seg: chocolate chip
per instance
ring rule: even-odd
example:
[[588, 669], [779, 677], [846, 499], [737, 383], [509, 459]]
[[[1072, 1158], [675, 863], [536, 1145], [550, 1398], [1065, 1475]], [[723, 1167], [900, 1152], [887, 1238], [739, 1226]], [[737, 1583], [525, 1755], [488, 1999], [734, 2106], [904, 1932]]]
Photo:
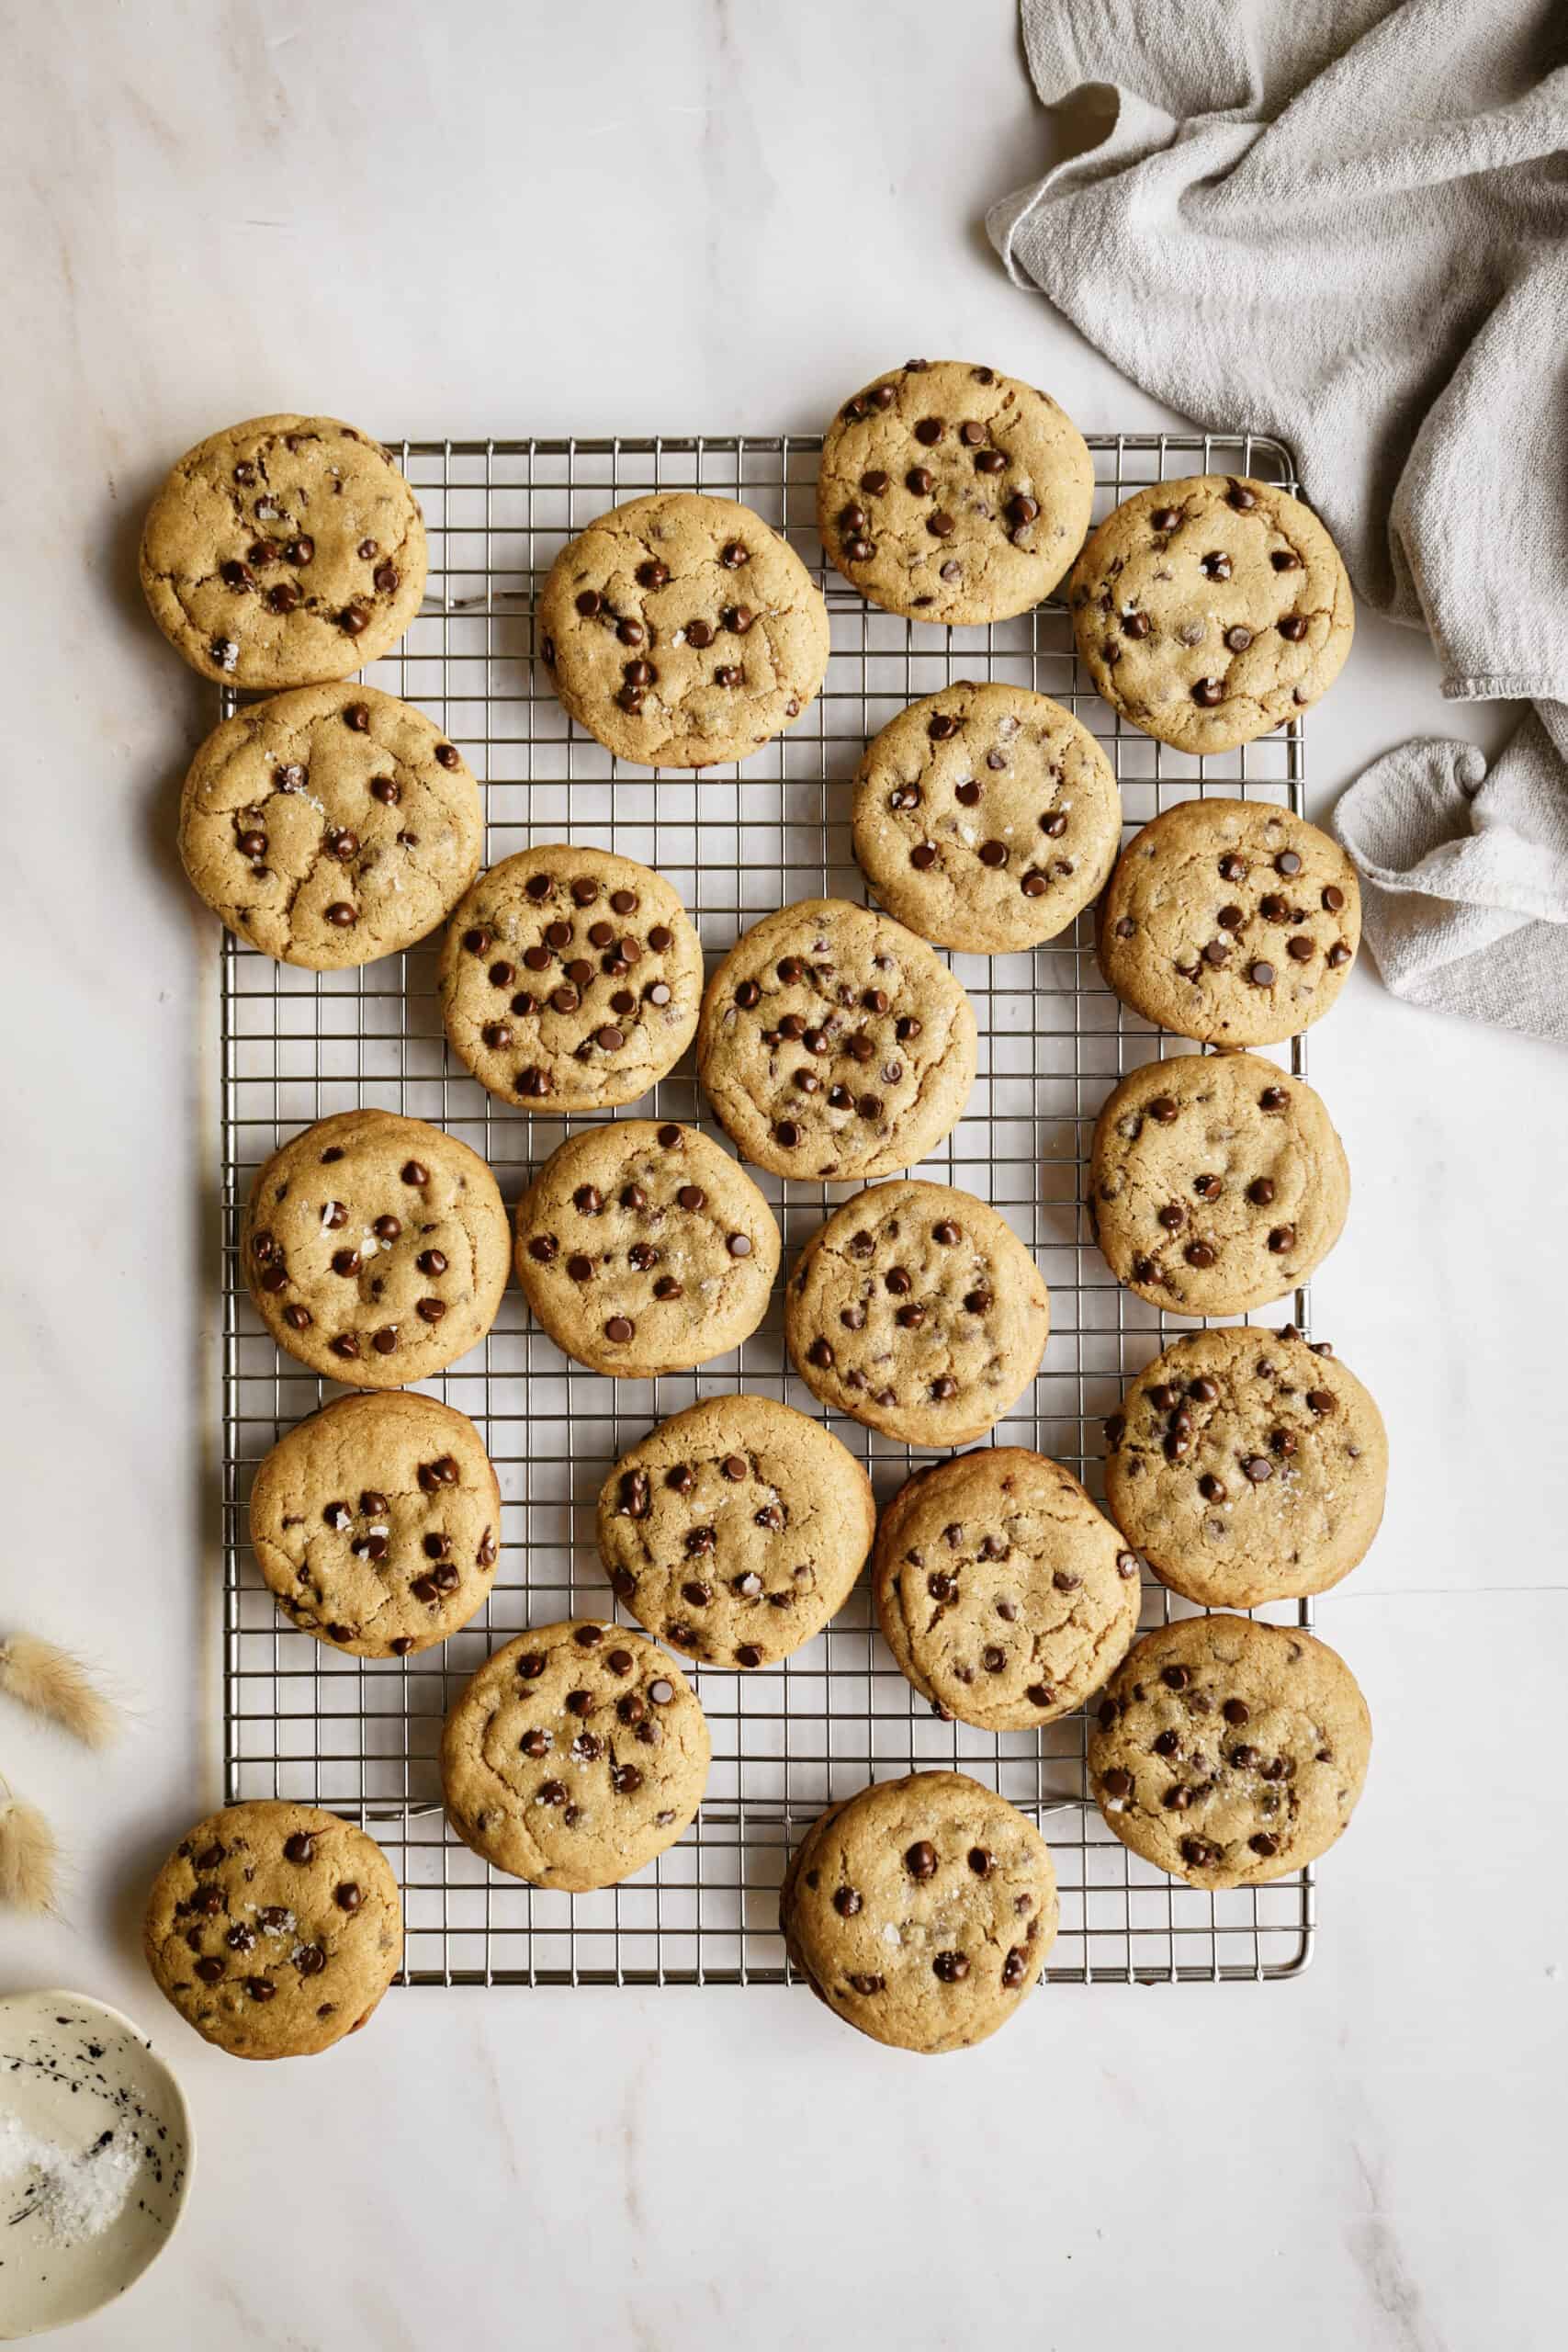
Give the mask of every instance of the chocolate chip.
[[1276, 977], [1273, 966], [1267, 961], [1259, 960], [1251, 964], [1247, 968], [1247, 978], [1252, 984], [1259, 988], [1272, 987]]
[[1211, 678], [1197, 681], [1191, 688], [1191, 698], [1200, 707], [1210, 708], [1216, 707], [1224, 697], [1224, 689], [1223, 682]]
[[1279, 633], [1289, 641], [1298, 642], [1307, 635], [1309, 624], [1305, 616], [1291, 615], [1283, 617], [1278, 624]]
[[933, 1972], [941, 1982], [951, 1984], [962, 1982], [969, 1973], [970, 1962], [962, 1951], [942, 1951], [935, 1955], [932, 1963]]
[[1253, 1455], [1244, 1459], [1242, 1464], [1244, 1475], [1254, 1484], [1264, 1484], [1272, 1475], [1272, 1465], [1266, 1456]]
[[626, 1344], [635, 1335], [635, 1325], [629, 1318], [617, 1316], [608, 1318], [604, 1327], [604, 1336], [615, 1344]]
[[1288, 1224], [1272, 1228], [1268, 1237], [1268, 1249], [1275, 1254], [1283, 1254], [1294, 1247], [1296, 1235], [1294, 1227]]

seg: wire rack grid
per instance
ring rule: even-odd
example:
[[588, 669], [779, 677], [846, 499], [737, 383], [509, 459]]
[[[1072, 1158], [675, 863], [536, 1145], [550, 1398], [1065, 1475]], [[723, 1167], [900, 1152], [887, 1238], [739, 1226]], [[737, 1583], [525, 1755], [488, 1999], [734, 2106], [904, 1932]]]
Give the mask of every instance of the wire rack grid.
[[[704, 1808], [688, 1836], [628, 1883], [575, 1898], [502, 1878], [446, 1831], [436, 1760], [443, 1715], [477, 1664], [528, 1623], [614, 1608], [593, 1541], [594, 1498], [610, 1465], [653, 1424], [706, 1395], [745, 1389], [819, 1411], [787, 1365], [779, 1284], [764, 1324], [735, 1354], [688, 1374], [618, 1383], [570, 1363], [530, 1321], [513, 1286], [487, 1340], [426, 1387], [476, 1419], [503, 1493], [501, 1566], [484, 1611], [446, 1645], [401, 1661], [358, 1661], [290, 1627], [276, 1611], [248, 1552], [248, 1493], [255, 1465], [282, 1433], [337, 1391], [279, 1353], [249, 1304], [235, 1246], [253, 1173], [280, 1141], [319, 1117], [365, 1102], [427, 1119], [460, 1135], [492, 1165], [508, 1202], [575, 1124], [502, 1105], [446, 1055], [434, 986], [435, 944], [348, 972], [315, 974], [278, 964], [225, 934], [221, 966], [223, 1553], [226, 1797], [307, 1799], [365, 1823], [391, 1856], [405, 1894], [407, 1983], [777, 1983], [787, 1979], [776, 1897], [791, 1846], [825, 1805], [875, 1778], [955, 1765], [993, 1784], [1044, 1828], [1061, 1880], [1062, 1928], [1045, 1973], [1060, 1982], [1179, 1982], [1287, 1977], [1307, 1964], [1315, 1928], [1311, 1872], [1234, 1894], [1198, 1891], [1165, 1878], [1117, 1842], [1087, 1793], [1083, 1714], [1032, 1734], [988, 1735], [932, 1717], [883, 1646], [863, 1586], [828, 1630], [778, 1668], [753, 1675], [690, 1667], [713, 1733], [714, 1762]], [[464, 750], [485, 791], [488, 864], [536, 842], [567, 838], [624, 852], [668, 876], [694, 917], [711, 963], [757, 916], [799, 896], [865, 896], [849, 843], [849, 783], [866, 741], [910, 700], [959, 677], [1002, 679], [1044, 691], [1074, 710], [1100, 740], [1119, 776], [1128, 834], [1175, 800], [1211, 792], [1303, 806], [1302, 723], [1228, 755], [1194, 761], [1123, 727], [1081, 676], [1060, 602], [1001, 625], [953, 630], [907, 622], [868, 606], [825, 565], [813, 522], [818, 436], [389, 443], [424, 506], [432, 558], [424, 606], [397, 650], [365, 675], [428, 712]], [[656, 489], [698, 489], [742, 500], [787, 535], [826, 592], [833, 647], [824, 691], [792, 731], [736, 768], [659, 774], [623, 765], [568, 722], [533, 654], [533, 599], [563, 541], [610, 503]], [[1165, 1318], [1117, 1285], [1090, 1239], [1078, 1202], [1094, 1116], [1117, 1077], [1138, 1062], [1190, 1048], [1124, 1011], [1099, 979], [1089, 918], [1033, 955], [951, 958], [977, 1012], [981, 1068], [964, 1119], [924, 1170], [992, 1201], [1032, 1251], [1052, 1289], [1052, 1334], [1040, 1376], [992, 1439], [1045, 1452], [1101, 1494], [1101, 1427], [1129, 1377], [1166, 1342]], [[1097, 516], [1144, 482], [1214, 469], [1298, 486], [1290, 451], [1264, 435], [1094, 435]], [[829, 1209], [856, 1188], [761, 1179], [784, 1232], [785, 1269]], [[922, 1456], [834, 1415], [830, 1423], [887, 1497]], [[686, 1058], [631, 1114], [695, 1122], [719, 1137]], [[1145, 1626], [1187, 1608], [1150, 1579], [1143, 1596]], [[1288, 1312], [1307, 1328], [1304, 1290]], [[1272, 1613], [1307, 1624], [1305, 1605]]]

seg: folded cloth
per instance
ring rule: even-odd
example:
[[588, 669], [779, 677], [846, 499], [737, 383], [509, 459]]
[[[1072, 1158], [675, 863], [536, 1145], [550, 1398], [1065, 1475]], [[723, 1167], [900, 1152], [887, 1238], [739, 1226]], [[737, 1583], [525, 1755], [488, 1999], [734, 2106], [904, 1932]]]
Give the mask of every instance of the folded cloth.
[[1568, 10], [1562, 0], [1303, 0], [1255, 8], [1229, 0], [1021, 0], [1025, 51], [1040, 98], [1106, 116], [1105, 138], [993, 208], [987, 225], [1014, 279], [1037, 286], [1133, 379], [1209, 428], [1268, 430], [1289, 443], [1364, 601], [1394, 620], [1431, 630], [1451, 700], [1531, 699], [1537, 704], [1491, 772], [1468, 743], [1416, 741], [1372, 763], [1341, 801], [1337, 828], [1367, 882], [1365, 937], [1390, 988], [1411, 1000], [1568, 1040]]

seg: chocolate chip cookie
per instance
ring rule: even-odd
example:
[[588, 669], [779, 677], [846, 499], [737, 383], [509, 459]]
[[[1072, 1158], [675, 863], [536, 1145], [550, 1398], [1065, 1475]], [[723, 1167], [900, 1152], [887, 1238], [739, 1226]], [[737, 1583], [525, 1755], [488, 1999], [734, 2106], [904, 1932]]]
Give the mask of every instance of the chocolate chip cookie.
[[402, 1914], [397, 1881], [382, 1850], [363, 1830], [322, 1809], [285, 1800], [234, 1804], [198, 1822], [166, 1861], [152, 1887], [144, 1920], [144, 1954], [158, 1988], [203, 2039], [239, 2057], [260, 2060], [315, 2054], [366, 2023], [402, 1961]]
[[478, 787], [459, 752], [422, 712], [374, 688], [339, 684], [304, 688], [248, 706], [208, 736], [185, 779], [179, 822], [179, 849], [191, 885], [231, 930], [277, 960], [317, 970], [355, 967], [411, 946], [440, 924], [475, 876], [481, 853], [483, 820]]
[[567, 1139], [547, 1161], [517, 1207], [515, 1255], [519, 1278], [533, 1312], [558, 1346], [592, 1370], [636, 1380], [689, 1367], [729, 1352], [755, 1329], [764, 1315], [782, 1250], [778, 1226], [757, 1186], [721, 1148], [696, 1129], [671, 1123], [628, 1120], [595, 1126]]
[[875, 1783], [826, 1811], [812, 1826], [792, 1857], [781, 1894], [781, 1923], [790, 1963], [834, 2013], [877, 2041], [931, 2055], [984, 2041], [1010, 2019], [1037, 1981], [1056, 1933], [1058, 1904], [1054, 1867], [1045, 1843], [1032, 1825], [996, 1792], [960, 1772], [931, 1771]]
[[814, 1637], [849, 1598], [871, 1546], [876, 1517], [869, 1478], [840, 1442], [818, 1423], [769, 1397], [742, 1395], [709, 1397], [661, 1424], [618, 1462], [600, 1491], [597, 1527], [599, 1551], [616, 1594], [649, 1630], [705, 1664], [753, 1669], [776, 1663]]
[[501, 1194], [490, 1169], [467, 1145], [423, 1122], [367, 1107], [325, 1118], [285, 1143], [256, 1173], [240, 1234], [240, 1262], [256, 1308], [279, 1346], [321, 1374], [359, 1388], [394, 1388], [429, 1377], [478, 1344], [494, 1322], [508, 1275], [509, 1229]]
[[1085, 1201], [1091, 1227], [1116, 1278], [1139, 1295], [1171, 1312], [1205, 1317], [1240, 1314], [1276, 1299], [1305, 1281], [1339, 1238], [1349, 1202], [1349, 1173], [1342, 1145], [1316, 1092], [1270, 1062], [1238, 1054], [1182, 1056], [1134, 1069], [1109, 1095], [1096, 1125]]
[[447, 1717], [440, 1753], [447, 1816], [458, 1837], [496, 1868], [541, 1886], [577, 1893], [616, 1883], [645, 1866], [683, 1834], [702, 1803], [710, 1758], [710, 1739], [701, 1706], [674, 1662], [639, 1634], [596, 1620], [579, 1618], [530, 1630], [494, 1654], [466, 1685]]
[[910, 706], [874, 738], [859, 768], [853, 808], [853, 851], [871, 887], [889, 912], [922, 937], [951, 948], [988, 955], [1028, 949], [1059, 934], [1099, 893], [1114, 862], [1121, 837], [1121, 802], [1114, 774], [1091, 736], [1069, 713], [1045, 696], [1016, 685], [962, 681]]
[[1048, 395], [981, 364], [916, 359], [878, 378], [845, 402], [825, 434], [818, 491], [818, 526], [823, 546], [840, 571], [869, 601], [908, 617], [951, 625], [983, 624], [1024, 612], [1050, 594], [1072, 562], [1089, 527], [1093, 492], [1093, 464], [1082, 435]]
[[1183, 1335], [1136, 1378], [1107, 1427], [1107, 1505], [1119, 1526], [1168, 1585], [1205, 1607], [1246, 1608], [1320, 1592], [1339, 1582], [1366, 1555], [1382, 1521], [1387, 1474], [1387, 1443], [1381, 1414], [1366, 1388], [1323, 1346], [1311, 1346], [1290, 1326], [1282, 1333], [1235, 1326]]
[[491, 1092], [552, 1115], [617, 1106], [637, 1099], [671, 1069], [694, 1035], [704, 983], [700, 942], [672, 888], [660, 875], [627, 858], [594, 849], [551, 843], [509, 857], [481, 876], [453, 917], [441, 958], [439, 986], [446, 1034], [455, 1052]]
[[796, 1371], [819, 1401], [910, 1445], [950, 1446], [976, 1440], [1012, 1408], [1038, 1369], [1050, 1328], [1049, 1293], [1032, 1258], [999, 1213], [969, 1193], [916, 1180], [900, 1180], [874, 1187], [841, 1204], [810, 1239], [788, 1280], [784, 1334]]
[[558, 695], [569, 714], [618, 757], [648, 766], [693, 768], [743, 759], [796, 721], [820, 688], [829, 651], [827, 608], [805, 565], [785, 540], [750, 508], [728, 500], [690, 492], [662, 492], [631, 501], [599, 517], [564, 548], [552, 567], [538, 607], [539, 648]]
[[1151, 485], [1122, 503], [1095, 531], [1075, 566], [1068, 592], [1078, 652], [1101, 696], [1138, 729], [1184, 752], [1200, 756], [1233, 749], [1295, 718], [1332, 685], [1348, 652], [1353, 631], [1353, 599], [1344, 565], [1328, 534], [1310, 509], [1277, 486], [1244, 478], [1202, 476]]
[[499, 1487], [478, 1430], [465, 1415], [424, 1395], [399, 1392], [338, 1399], [291, 1430], [274, 1446], [256, 1472], [250, 1500], [250, 1536], [259, 1568], [284, 1612], [298, 1628], [337, 1648], [366, 1657], [404, 1657], [444, 1641], [472, 1617], [491, 1589], [499, 1554]]
[[1141, 1598], [1137, 1561], [1076, 1478], [1058, 1464], [1026, 1449], [999, 1447], [954, 1457], [915, 1473], [882, 1514], [873, 1556], [873, 1589], [883, 1633], [906, 1679], [943, 1714], [992, 1732], [1034, 1728], [1075, 1711], [1120, 1662], [1136, 1629]]
[[1148, 1633], [1133, 1649], [1104, 1696], [1087, 1749], [1090, 1785], [1108, 1823], [1122, 1843], [1163, 1871], [1201, 1888], [1215, 1890], [1265, 1883], [1301, 1869], [1329, 1849], [1346, 1826], [1363, 1787], [1372, 1737], [1367, 1706], [1355, 1679], [1336, 1652], [1303, 1631], [1224, 1614], [1181, 1620]]
[[746, 1158], [774, 1173], [843, 1182], [886, 1175], [919, 1162], [959, 1122], [976, 1073], [977, 1046], [975, 1013], [962, 985], [924, 943], [889, 918], [840, 899], [799, 901], [765, 917], [739, 937], [708, 983], [698, 1029], [697, 1071], [719, 1118]]
[[387, 451], [367, 435], [336, 419], [281, 414], [253, 419], [211, 435], [176, 463], [148, 512], [141, 549], [141, 580], [154, 620], [186, 662], [205, 677], [245, 690], [278, 690], [343, 678], [391, 650], [420, 609], [426, 575], [425, 533], [418, 502]]
[[1097, 948], [1102, 974], [1118, 998], [1152, 1023], [1201, 1042], [1239, 1046], [1277, 1043], [1309, 1026], [1331, 1008], [1350, 968], [1359, 939], [1360, 906], [1356, 873], [1343, 849], [1322, 831], [1275, 804], [1229, 799], [1190, 799], [1170, 808], [1145, 826], [1122, 853], [1098, 908]]

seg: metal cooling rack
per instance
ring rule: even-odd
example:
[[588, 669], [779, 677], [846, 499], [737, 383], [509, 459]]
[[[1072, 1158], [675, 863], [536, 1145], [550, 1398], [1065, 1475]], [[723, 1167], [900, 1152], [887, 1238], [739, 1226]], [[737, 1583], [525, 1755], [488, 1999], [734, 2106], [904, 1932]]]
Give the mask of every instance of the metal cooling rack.
[[[1314, 1930], [1310, 1872], [1257, 1889], [1209, 1894], [1164, 1878], [1118, 1843], [1085, 1792], [1085, 1717], [997, 1736], [932, 1718], [882, 1645], [863, 1588], [825, 1633], [777, 1668], [749, 1676], [689, 1666], [713, 1731], [714, 1765], [699, 1822], [630, 1883], [575, 1898], [497, 1875], [445, 1829], [436, 1759], [443, 1715], [473, 1668], [525, 1624], [614, 1606], [593, 1543], [595, 1494], [609, 1466], [654, 1423], [706, 1395], [745, 1388], [820, 1411], [787, 1367], [779, 1283], [764, 1325], [729, 1359], [647, 1383], [613, 1382], [571, 1363], [530, 1323], [514, 1285], [487, 1341], [428, 1386], [477, 1420], [503, 1495], [500, 1573], [482, 1613], [446, 1645], [399, 1662], [360, 1662], [293, 1630], [277, 1612], [248, 1551], [247, 1505], [254, 1467], [282, 1433], [337, 1391], [279, 1353], [251, 1308], [236, 1257], [239, 1222], [254, 1170], [280, 1141], [314, 1119], [364, 1102], [428, 1119], [461, 1136], [494, 1168], [508, 1203], [575, 1123], [502, 1106], [445, 1055], [431, 945], [354, 971], [316, 975], [277, 964], [224, 934], [221, 972], [226, 1797], [307, 1799], [364, 1822], [391, 1856], [405, 1893], [408, 1983], [779, 1983], [786, 1978], [776, 1898], [790, 1848], [823, 1806], [875, 1778], [955, 1764], [996, 1786], [1044, 1828], [1060, 1874], [1063, 1924], [1046, 1973], [1056, 1982], [1179, 1982], [1283, 1977], [1306, 1965]], [[424, 508], [432, 554], [425, 605], [398, 649], [365, 675], [425, 710], [463, 749], [485, 789], [488, 864], [537, 841], [568, 838], [621, 851], [663, 872], [693, 914], [711, 960], [761, 912], [807, 894], [865, 895], [850, 847], [850, 782], [865, 741], [909, 701], [959, 677], [1003, 679], [1041, 689], [1075, 710], [1103, 743], [1121, 782], [1128, 833], [1178, 799], [1210, 792], [1303, 806], [1301, 722], [1227, 756], [1194, 761], [1123, 727], [1078, 674], [1066, 611], [1055, 602], [1009, 624], [957, 630], [908, 623], [869, 607], [824, 564], [813, 521], [819, 437], [785, 437], [391, 443]], [[736, 767], [656, 775], [620, 763], [569, 723], [533, 656], [533, 598], [563, 540], [625, 497], [677, 487], [732, 495], [783, 529], [825, 588], [833, 651], [823, 693], [794, 730]], [[1052, 1289], [1052, 1332], [1041, 1376], [993, 1437], [1056, 1457], [1101, 1494], [1101, 1427], [1130, 1376], [1166, 1342], [1166, 1319], [1114, 1283], [1077, 1205], [1094, 1118], [1111, 1084], [1132, 1065], [1188, 1047], [1122, 1010], [1098, 978], [1089, 918], [1033, 955], [953, 958], [979, 1018], [980, 1071], [964, 1118], [925, 1169], [994, 1203], [1032, 1250]], [[1093, 437], [1097, 516], [1143, 483], [1195, 471], [1235, 472], [1297, 487], [1290, 451], [1269, 437], [1167, 434]], [[856, 1189], [763, 1178], [792, 1260], [831, 1205]], [[830, 1423], [887, 1497], [918, 1454], [835, 1415]], [[631, 1114], [694, 1122], [717, 1136], [687, 1060]], [[1152, 1580], [1143, 1594], [1145, 1626], [1187, 1609]]]

